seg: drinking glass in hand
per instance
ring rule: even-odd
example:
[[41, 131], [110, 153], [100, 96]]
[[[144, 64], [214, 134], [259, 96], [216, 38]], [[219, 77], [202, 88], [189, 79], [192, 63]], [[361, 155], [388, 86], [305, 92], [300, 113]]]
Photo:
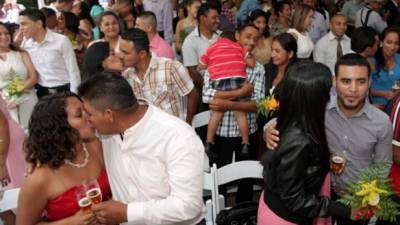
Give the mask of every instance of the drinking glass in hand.
[[84, 183], [84, 184], [86, 188], [86, 196], [91, 200], [92, 204], [97, 204], [101, 202], [102, 202], [102, 195], [100, 187], [96, 179], [91, 179]]
[[79, 185], [81, 186], [77, 186], [76, 192], [76, 196], [77, 200], [79, 206], [83, 212], [88, 214], [92, 213], [91, 208], [92, 203], [90, 199], [88, 198], [86, 193], [86, 189], [84, 185]]
[[339, 176], [343, 171], [345, 167], [346, 161], [346, 159], [344, 155], [343, 154], [333, 153], [332, 152], [330, 159], [330, 167], [331, 171], [334, 175]]

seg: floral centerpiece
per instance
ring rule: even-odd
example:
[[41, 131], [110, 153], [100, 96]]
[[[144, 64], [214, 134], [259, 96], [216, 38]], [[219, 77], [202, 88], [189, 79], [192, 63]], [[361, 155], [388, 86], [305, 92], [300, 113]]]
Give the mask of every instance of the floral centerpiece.
[[258, 112], [262, 114], [263, 116], [267, 117], [269, 116], [279, 108], [279, 103], [276, 99], [274, 95], [272, 95], [264, 98], [257, 102], [257, 104]]
[[22, 78], [12, 69], [10, 69], [10, 70], [6, 75], [5, 77], [8, 82], [7, 86], [2, 90], [2, 96], [5, 101], [10, 105], [10, 104], [15, 105], [19, 105], [23, 100], [22, 95], [24, 91], [24, 84]]
[[359, 173], [359, 180], [356, 182], [349, 182], [344, 190], [344, 194], [338, 201], [356, 210], [356, 216], [359, 219], [369, 219], [374, 216], [380, 219], [389, 221], [395, 221], [398, 214], [400, 213], [398, 209], [399, 205], [392, 200], [391, 196], [395, 194], [392, 187], [388, 173], [390, 164], [384, 163], [373, 165]]

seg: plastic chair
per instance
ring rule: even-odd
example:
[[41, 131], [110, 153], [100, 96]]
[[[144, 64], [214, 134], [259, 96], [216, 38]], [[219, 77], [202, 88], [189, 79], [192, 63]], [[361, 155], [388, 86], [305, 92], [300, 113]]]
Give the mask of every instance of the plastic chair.
[[0, 212], [4, 212], [11, 209], [17, 209], [18, 197], [20, 190], [20, 188], [14, 188], [16, 189], [5, 190], [2, 198], [0, 202]]
[[250, 178], [263, 179], [262, 173], [263, 167], [259, 161], [254, 161], [249, 160], [243, 161], [236, 162], [229, 164], [217, 169], [215, 174], [216, 180], [216, 185], [215, 189], [217, 193], [218, 199], [216, 202], [216, 211], [217, 215], [222, 209], [225, 209], [225, 205], [224, 196], [220, 195], [218, 191], [218, 186], [226, 184], [230, 182], [246, 178]]
[[217, 211], [216, 204], [216, 198], [218, 190], [214, 189], [217, 187], [216, 182], [216, 178], [215, 174], [217, 169], [215, 164], [210, 168], [210, 172], [204, 172], [203, 175], [203, 192], [210, 193], [211, 195], [211, 199], [208, 199], [205, 204], [206, 208], [206, 217], [205, 215], [206, 223], [208, 225], [214, 225], [216, 220]]

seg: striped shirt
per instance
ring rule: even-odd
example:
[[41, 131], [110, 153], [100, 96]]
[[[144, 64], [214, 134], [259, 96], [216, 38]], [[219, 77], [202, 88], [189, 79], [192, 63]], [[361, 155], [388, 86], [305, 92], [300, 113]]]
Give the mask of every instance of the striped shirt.
[[208, 70], [209, 74], [211, 80], [215, 80], [224, 79], [235, 77], [241, 77], [246, 78], [246, 65], [244, 60], [246, 52], [239, 43], [230, 40], [226, 38], [220, 38], [207, 49], [205, 54], [201, 55], [200, 63], [208, 66]]
[[186, 68], [178, 61], [165, 58], [157, 57], [152, 56], [149, 66], [143, 78], [137, 76], [135, 68], [131, 67], [124, 71], [123, 75], [131, 85], [136, 96], [136, 97], [143, 98], [147, 100], [164, 111], [172, 115], [182, 118], [185, 116], [181, 115], [182, 109], [181, 97], [189, 94], [194, 87], [192, 80]]
[[[248, 77], [249, 82], [253, 85], [254, 89], [251, 97], [251, 101], [258, 101], [262, 99], [265, 95], [265, 70], [263, 66], [257, 62], [254, 68], [247, 67], [246, 70]], [[241, 137], [238, 125], [234, 115], [233, 111], [226, 111], [223, 116], [219, 124], [216, 134], [222, 137]], [[216, 90], [212, 89], [210, 84], [209, 73], [206, 71], [204, 75], [204, 82], [202, 99], [204, 103], [209, 103], [214, 97]], [[248, 122], [250, 129], [250, 133], [252, 134], [257, 131], [257, 125], [256, 121], [257, 117], [257, 113], [255, 112], [253, 113], [247, 113]]]

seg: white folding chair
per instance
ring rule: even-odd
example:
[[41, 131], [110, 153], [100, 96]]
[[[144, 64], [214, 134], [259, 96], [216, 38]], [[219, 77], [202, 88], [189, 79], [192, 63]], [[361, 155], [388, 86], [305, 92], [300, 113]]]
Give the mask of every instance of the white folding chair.
[[[194, 116], [192, 122], [192, 126], [194, 129], [207, 125], [209, 121], [211, 113], [212, 112], [208, 110], [208, 111], [201, 112], [195, 115]], [[204, 156], [204, 164], [203, 171], [207, 171], [206, 172], [210, 171], [209, 160], [208, 156], [205, 153]]]
[[205, 196], [207, 196], [209, 193], [211, 197], [212, 198], [207, 200], [205, 204], [206, 208], [206, 217], [205, 215], [206, 223], [208, 225], [212, 225], [216, 224], [215, 222], [217, 213], [216, 210], [216, 201], [217, 191], [215, 188], [217, 187], [216, 182], [216, 178], [215, 174], [217, 169], [215, 164], [211, 167], [209, 172], [204, 172], [203, 175], [203, 193], [207, 192]]
[[220, 195], [218, 191], [218, 186], [226, 184], [230, 182], [246, 178], [254, 178], [263, 179], [262, 172], [263, 168], [259, 161], [254, 161], [248, 160], [246, 161], [242, 161], [236, 162], [229, 164], [217, 169], [215, 174], [216, 180], [216, 196], [218, 196], [216, 203], [216, 211], [217, 215], [222, 209], [225, 209], [225, 205], [224, 196]]
[[14, 189], [6, 190], [3, 195], [2, 199], [0, 201], [0, 212], [4, 212], [11, 209], [17, 209], [18, 197], [20, 190], [20, 188], [16, 188]]
[[211, 112], [210, 110], [202, 112], [201, 112], [195, 115], [194, 116], [192, 120], [192, 127], [195, 129], [199, 127], [200, 127], [204, 126], [208, 124], [210, 118]]

